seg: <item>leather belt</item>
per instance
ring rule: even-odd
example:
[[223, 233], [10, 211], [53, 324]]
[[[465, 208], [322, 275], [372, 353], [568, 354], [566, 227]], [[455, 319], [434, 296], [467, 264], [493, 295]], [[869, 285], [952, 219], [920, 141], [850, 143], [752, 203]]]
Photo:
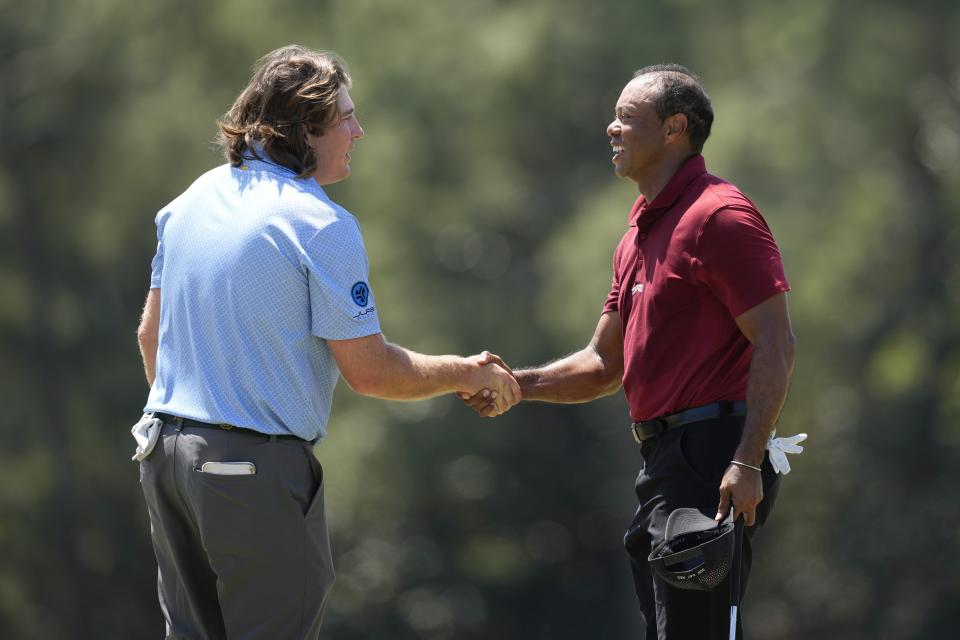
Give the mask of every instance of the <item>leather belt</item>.
[[631, 428], [634, 438], [638, 443], [676, 428], [690, 423], [727, 416], [741, 416], [746, 414], [746, 401], [722, 401], [689, 409], [657, 418], [633, 423]]
[[299, 437], [291, 434], [267, 434], [251, 429], [239, 427], [228, 424], [216, 424], [204, 422], [172, 415], [160, 412], [154, 412], [153, 417], [176, 426], [194, 427], [214, 429], [235, 432], [243, 434], [286, 440], [306, 441]]

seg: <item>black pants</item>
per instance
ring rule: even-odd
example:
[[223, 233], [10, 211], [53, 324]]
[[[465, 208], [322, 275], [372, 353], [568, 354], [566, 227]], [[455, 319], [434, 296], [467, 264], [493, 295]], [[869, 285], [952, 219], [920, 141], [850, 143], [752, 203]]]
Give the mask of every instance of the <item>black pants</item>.
[[[647, 561], [651, 548], [663, 540], [667, 518], [674, 509], [681, 507], [695, 507], [712, 518], [716, 514], [721, 479], [739, 443], [743, 426], [743, 417], [728, 416], [689, 424], [643, 442], [640, 447], [644, 465], [635, 483], [639, 507], [625, 537], [625, 546], [630, 556], [636, 590], [645, 622], [645, 640], [726, 640], [729, 636], [730, 577], [712, 591], [683, 590], [667, 585], [653, 574]], [[752, 561], [751, 539], [769, 516], [779, 488], [779, 479], [766, 456], [762, 465], [764, 500], [758, 505], [755, 525], [744, 529], [741, 580], [741, 601], [747, 585]], [[742, 630], [738, 616], [737, 639], [742, 638]]]

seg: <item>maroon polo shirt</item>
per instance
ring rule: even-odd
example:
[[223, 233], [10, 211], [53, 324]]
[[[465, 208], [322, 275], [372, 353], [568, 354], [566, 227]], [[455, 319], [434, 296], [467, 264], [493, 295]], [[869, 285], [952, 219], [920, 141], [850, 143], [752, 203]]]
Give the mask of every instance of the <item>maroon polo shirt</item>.
[[752, 346], [740, 331], [733, 319], [756, 305], [789, 288], [778, 248], [770, 231], [754, 204], [730, 183], [707, 173], [703, 156], [697, 155], [686, 161], [650, 205], [640, 196], [629, 215], [629, 227], [614, 253], [614, 278], [603, 312], [620, 312], [623, 327], [624, 359], [623, 384], [633, 421], [649, 419], [718, 401], [745, 399]]

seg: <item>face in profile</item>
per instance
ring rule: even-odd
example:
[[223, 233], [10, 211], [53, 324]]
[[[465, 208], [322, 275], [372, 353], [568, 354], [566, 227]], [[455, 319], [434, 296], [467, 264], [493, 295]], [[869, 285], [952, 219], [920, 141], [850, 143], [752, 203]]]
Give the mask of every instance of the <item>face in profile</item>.
[[364, 132], [357, 119], [354, 105], [346, 87], [340, 89], [337, 100], [339, 120], [318, 134], [306, 133], [308, 146], [312, 149], [316, 160], [316, 168], [313, 178], [321, 185], [333, 184], [349, 177], [351, 171], [350, 166], [351, 154], [356, 140], [364, 136]]
[[613, 151], [612, 161], [617, 175], [638, 181], [661, 161], [666, 147], [666, 123], [659, 118], [652, 104], [656, 89], [654, 76], [642, 76], [632, 80], [624, 88], [615, 106], [615, 119], [608, 125], [607, 130]]

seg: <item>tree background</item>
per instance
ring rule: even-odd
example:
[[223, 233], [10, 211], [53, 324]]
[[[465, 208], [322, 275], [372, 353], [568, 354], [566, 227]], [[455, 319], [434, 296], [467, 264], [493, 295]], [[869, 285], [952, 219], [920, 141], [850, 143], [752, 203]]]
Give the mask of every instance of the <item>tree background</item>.
[[[779, 240], [793, 289], [790, 299], [799, 349], [798, 366], [779, 432], [811, 434], [762, 537], [745, 611], [748, 631], [756, 638], [941, 639], [955, 633], [953, 614], [960, 605], [960, 464], [960, 37], [960, 10], [953, 1], [687, 0], [639, 2], [583, 0], [247, 1], [0, 0], [0, 550], [0, 638], [143, 639], [162, 636], [152, 551], [128, 431], [147, 397], [134, 332], [149, 283], [155, 212], [220, 159], [212, 144], [215, 121], [244, 85], [256, 58], [289, 41], [340, 52], [354, 75], [353, 97], [367, 134], [354, 153], [353, 178], [329, 189], [363, 224], [383, 326], [389, 339], [421, 351], [471, 353], [490, 348], [515, 365], [535, 364], [582, 347], [592, 333], [610, 280], [610, 259], [636, 191], [612, 174], [605, 128], [620, 90], [635, 68], [662, 60], [684, 63], [702, 75], [718, 116], [705, 152], [710, 170], [735, 182], [756, 201]], [[578, 406], [522, 405], [495, 422], [478, 419], [451, 397], [411, 404], [360, 398], [340, 384], [327, 440], [320, 444], [337, 572], [324, 636], [341, 639], [637, 638], [641, 632], [620, 537], [633, 512], [632, 484], [640, 463], [621, 395]]]

